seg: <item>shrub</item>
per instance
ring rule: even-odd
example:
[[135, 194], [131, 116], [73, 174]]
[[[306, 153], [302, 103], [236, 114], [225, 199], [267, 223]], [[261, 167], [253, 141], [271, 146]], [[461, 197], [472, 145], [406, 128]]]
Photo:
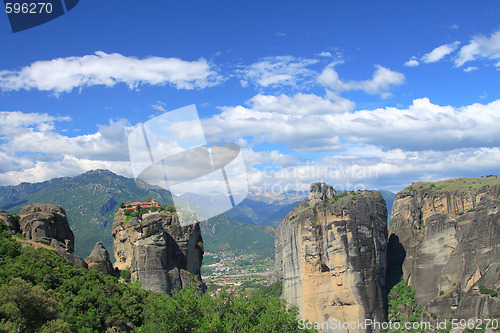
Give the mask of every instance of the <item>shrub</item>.
[[129, 269], [125, 269], [120, 271], [120, 278], [122, 278], [125, 282], [130, 283], [131, 277], [131, 273]]
[[479, 286], [479, 293], [482, 294], [488, 295], [492, 297], [498, 297], [498, 293], [494, 290], [489, 289], [484, 286]]
[[176, 210], [175, 206], [171, 204], [171, 205], [166, 206], [165, 208], [165, 212], [169, 212], [172, 213], [176, 212]]
[[134, 211], [135, 213], [135, 210], [133, 209], [126, 209], [124, 212], [125, 215], [127, 216], [131, 216]]

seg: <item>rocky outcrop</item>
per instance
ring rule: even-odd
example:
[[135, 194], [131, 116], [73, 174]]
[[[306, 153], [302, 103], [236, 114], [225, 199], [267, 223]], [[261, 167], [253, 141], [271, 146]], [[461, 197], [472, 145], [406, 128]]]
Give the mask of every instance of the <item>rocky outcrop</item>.
[[[382, 287], [384, 285], [387, 230], [386, 225], [387, 213], [385, 202], [380, 194], [368, 191], [345, 192], [337, 195], [333, 187], [323, 183], [317, 183], [310, 186], [310, 198], [298, 204], [281, 222], [275, 233], [275, 265], [271, 282], [282, 281], [283, 287], [282, 296], [290, 306], [298, 306], [300, 318], [319, 323], [337, 321], [351, 323], [368, 319], [384, 322], [385, 314]], [[347, 330], [327, 329], [323, 331], [347, 332]], [[349, 332], [365, 332], [365, 330], [350, 329]]]
[[74, 236], [71, 230], [63, 207], [49, 204], [31, 204], [23, 207], [19, 213], [20, 217], [19, 225], [22, 235], [26, 239], [64, 249], [66, 252], [74, 253]]
[[107, 275], [111, 275], [114, 271], [112, 263], [111, 263], [109, 254], [102, 242], [97, 242], [94, 248], [88, 257], [85, 258], [85, 262], [87, 263], [89, 269], [94, 269]]
[[31, 204], [23, 207], [19, 213], [19, 222], [10, 214], [4, 211], [0, 211], [0, 220], [4, 221], [9, 227], [11, 234], [15, 234], [20, 233], [28, 241], [48, 245], [53, 248], [53, 252], [71, 263], [77, 267], [87, 268], [85, 261], [74, 253], [74, 236], [67, 219], [65, 211], [63, 207], [49, 204]]
[[397, 194], [394, 201], [391, 222], [389, 226], [390, 240], [399, 242], [406, 254], [402, 266], [403, 277], [416, 289], [415, 300], [424, 307], [424, 318], [448, 319], [450, 315], [459, 319], [482, 319], [491, 317], [500, 318], [500, 299], [478, 293], [480, 285], [491, 290], [500, 291], [500, 276], [499, 272], [500, 256], [500, 179], [496, 177], [483, 177], [481, 178], [463, 178], [434, 183], [416, 183]]
[[2, 222], [7, 225], [8, 229], [9, 227], [9, 232], [13, 235], [19, 232], [20, 230], [19, 224], [17, 220], [14, 216], [7, 212], [2, 210], [0, 210], [0, 222]]
[[142, 218], [136, 217], [132, 218], [124, 216], [124, 209], [119, 209], [116, 213], [112, 228], [113, 242], [113, 248], [116, 260], [114, 266], [121, 270], [130, 268], [132, 281], [140, 279], [142, 288], [166, 294], [170, 294], [173, 289], [178, 290], [193, 282], [203, 290], [207, 288], [201, 281], [200, 271], [203, 257], [203, 241], [198, 223], [184, 227], [181, 226], [176, 214], [156, 213], [145, 214]]

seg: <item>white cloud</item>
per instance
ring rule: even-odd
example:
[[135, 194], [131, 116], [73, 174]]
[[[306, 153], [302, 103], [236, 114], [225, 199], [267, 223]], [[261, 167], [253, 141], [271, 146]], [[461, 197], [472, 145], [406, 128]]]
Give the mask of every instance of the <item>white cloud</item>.
[[419, 65], [420, 64], [418, 60], [417, 61], [415, 57], [412, 57], [412, 58], [408, 60], [408, 61], [404, 63], [404, 66], [409, 67], [415, 67]]
[[275, 35], [279, 37], [283, 37], [287, 36], [287, 34], [283, 32], [276, 32]]
[[372, 144], [388, 149], [394, 149], [398, 148], [411, 151], [426, 150], [448, 150], [457, 148], [488, 147], [500, 146], [500, 138], [497, 134], [500, 130], [500, 99], [485, 105], [479, 103], [457, 108], [450, 106], [441, 106], [433, 104], [427, 98], [415, 99], [407, 109], [383, 108], [372, 110], [362, 110], [347, 114], [333, 122], [331, 130], [351, 142], [360, 142]]
[[466, 68], [464, 68], [464, 72], [469, 72], [474, 71], [478, 69], [479, 68], [474, 66], [470, 66]]
[[478, 103], [462, 107], [443, 106], [432, 104], [427, 98], [417, 99], [407, 108], [400, 109], [391, 107], [368, 110], [351, 111], [348, 101], [343, 101], [345, 109], [336, 105], [330, 94], [324, 97], [310, 95], [298, 94], [294, 96], [274, 96], [258, 95], [250, 100], [249, 108], [241, 106], [229, 107], [221, 107], [222, 112], [208, 119], [204, 119], [205, 133], [214, 141], [225, 139], [235, 139], [239, 137], [252, 137], [255, 143], [266, 142], [274, 144], [284, 144], [297, 151], [338, 151], [353, 148], [347, 145], [369, 144], [384, 150], [420, 151], [425, 150], [443, 151], [461, 148], [500, 147], [500, 100], [485, 104]]
[[[273, 160], [279, 162], [265, 169], [253, 168], [249, 169], [249, 184], [253, 187], [280, 193], [287, 189], [307, 192], [310, 183], [320, 181], [326, 182], [334, 186], [337, 190], [376, 189], [384, 189], [397, 192], [413, 182], [422, 181], [436, 181], [456, 177], [488, 175], [497, 171], [500, 164], [500, 147], [482, 148], [457, 149], [444, 152], [428, 151], [415, 152], [387, 151], [380, 151], [377, 147], [363, 146], [373, 154], [368, 154], [358, 151], [359, 155], [352, 154], [348, 156], [334, 155], [328, 155], [316, 160], [288, 161], [288, 164], [280, 166], [279, 159]], [[269, 155], [269, 152], [257, 152], [263, 156]]]
[[379, 94], [383, 99], [392, 96], [388, 91], [394, 86], [397, 86], [403, 84], [405, 80], [405, 76], [401, 73], [393, 71], [380, 65], [375, 65], [376, 69], [371, 79], [362, 81], [342, 81], [339, 77], [338, 73], [331, 67], [326, 67], [323, 71], [317, 78], [318, 83], [337, 91], [361, 90], [369, 94]]
[[66, 135], [59, 134], [56, 130], [56, 123], [63, 121], [69, 121], [70, 117], [55, 117], [44, 114], [34, 113], [10, 112], [0, 112], [0, 164], [0, 184], [16, 184], [22, 181], [35, 182], [65, 175], [73, 175], [93, 169], [100, 168], [106, 168], [121, 174], [130, 175], [130, 171], [127, 141], [127, 135], [131, 128], [126, 120], [110, 121], [108, 125], [100, 125], [96, 133], [71, 137]]
[[279, 96], [269, 95], [256, 95], [247, 102], [253, 108], [251, 109], [261, 112], [275, 112], [283, 114], [298, 115], [318, 115], [352, 111], [355, 106], [354, 102], [338, 96], [332, 92], [327, 92], [327, 98], [323, 98], [314, 94], [305, 94], [299, 93], [292, 97], [284, 94]]
[[324, 51], [320, 53], [319, 52], [318, 56], [325, 57], [330, 57], [332, 56], [331, 52], [325, 51]]
[[[310, 183], [320, 181], [326, 182], [334, 186], [337, 190], [376, 189], [384, 189], [397, 192], [413, 182], [422, 181], [436, 181], [455, 177], [487, 175], [495, 172], [500, 164], [500, 148], [459, 149], [444, 152], [426, 151], [419, 152], [383, 151], [365, 146], [364, 148], [372, 151], [372, 156], [363, 154], [346, 156], [336, 155], [328, 155], [316, 160], [296, 160], [291, 156], [269, 151], [255, 152], [249, 149], [247, 153], [252, 161], [258, 160], [258, 163], [250, 163], [247, 169], [249, 185], [256, 188], [281, 193], [286, 190], [304, 191], [306, 196]], [[265, 164], [266, 168], [259, 168], [259, 164]], [[281, 165], [281, 159], [286, 161]]]
[[67, 116], [61, 117], [57, 117], [49, 115], [46, 113], [42, 114], [38, 113], [25, 113], [18, 111], [2, 111], [0, 114], [0, 138], [9, 135], [15, 136], [18, 132], [18, 128], [22, 128], [36, 130], [49, 130], [53, 128], [56, 121], [69, 121], [72, 119]]
[[132, 89], [144, 84], [155, 85], [164, 85], [169, 84], [178, 89], [204, 88], [218, 84], [222, 79], [205, 59], [200, 59], [196, 61], [186, 61], [175, 58], [152, 57], [141, 59], [126, 56], [116, 53], [109, 54], [99, 51], [94, 54], [77, 57], [58, 58], [48, 61], [37, 61], [19, 71], [9, 70], [0, 70], [0, 89], [4, 91], [15, 91], [23, 89], [28, 90], [35, 89], [43, 91], [51, 91], [57, 94], [71, 91], [76, 88], [80, 88], [97, 85], [111, 87], [118, 83], [124, 83]]
[[457, 49], [460, 43], [460, 42], [456, 41], [455, 42], [439, 46], [429, 53], [425, 54], [421, 59], [424, 63], [432, 63], [436, 62], [440, 60]]
[[[406, 108], [383, 108], [353, 111], [351, 103], [328, 91], [324, 97], [306, 94], [270, 96], [258, 94], [249, 100], [248, 106], [222, 107], [220, 113], [202, 121], [209, 141], [235, 140], [243, 146], [243, 154], [249, 170], [249, 183], [253, 186], [280, 189], [306, 189], [312, 181], [324, 180], [340, 189], [381, 188], [398, 191], [402, 184], [409, 184], [414, 181], [432, 181], [457, 176], [476, 176], [495, 173], [500, 164], [500, 100], [485, 104], [478, 103], [461, 107], [433, 105], [427, 98], [418, 99]], [[22, 181], [35, 182], [65, 175], [72, 176], [95, 168], [105, 168], [126, 176], [132, 176], [128, 161], [127, 134], [131, 127], [126, 120], [115, 121], [99, 127], [96, 133], [71, 137], [57, 133], [57, 124], [71, 120], [67, 117], [56, 117], [45, 114], [14, 112], [1, 112], [0, 117], [0, 184], [17, 184]], [[288, 154], [274, 149], [261, 151], [252, 150], [261, 142], [284, 144], [296, 151], [321, 152], [321, 156], [309, 161], [294, 153]]]
[[[10, 170], [6, 172], [0, 172], [0, 184], [5, 185], [16, 185], [22, 182], [39, 182], [62, 176], [74, 176], [90, 170], [101, 169], [106, 169], [118, 174], [128, 177], [132, 177], [131, 169], [128, 164], [120, 161], [103, 161], [80, 158], [70, 155], [65, 155], [58, 160], [48, 161], [37, 161], [16, 170]], [[23, 163], [29, 162], [26, 160], [22, 160]]]
[[[476, 36], [470, 40], [469, 44], [463, 46], [460, 50], [457, 58], [455, 62], [456, 67], [461, 67], [467, 62], [475, 60], [480, 58], [484, 58], [492, 60], [496, 60], [500, 59], [500, 30], [493, 33], [488, 37], [482, 36], [483, 35]], [[495, 64], [496, 67], [500, 67], [500, 62]]]
[[242, 106], [230, 107], [221, 107], [222, 112], [210, 118], [201, 120], [204, 126], [205, 133], [210, 141], [228, 140], [234, 140], [240, 137], [251, 136], [255, 142], [283, 143], [297, 151], [329, 151], [341, 149], [340, 138], [328, 128], [328, 115], [335, 114], [343, 114], [350, 111], [354, 108], [354, 103], [328, 91], [325, 97], [299, 93], [293, 96], [282, 95], [278, 96], [258, 94], [248, 101], [250, 109]]
[[0, 148], [4, 151], [13, 155], [20, 152], [24, 154], [43, 154], [45, 159], [52, 159], [56, 160], [67, 154], [81, 158], [112, 161], [128, 161], [127, 133], [130, 129], [127, 120], [123, 119], [116, 122], [110, 121], [109, 125], [100, 125], [97, 133], [71, 137], [59, 134], [50, 128], [31, 127], [27, 127], [23, 125], [5, 130], [2, 127], [2, 132], [0, 132], [5, 142], [0, 144]]
[[222, 113], [211, 118], [203, 120], [203, 124], [205, 127], [205, 133], [210, 141], [217, 141], [221, 139], [234, 139], [239, 137], [252, 136], [255, 143], [266, 142], [275, 144], [283, 143], [291, 147], [297, 151], [305, 150], [310, 151], [329, 151], [341, 149], [340, 138], [333, 133], [329, 133], [328, 137], [324, 135], [322, 120], [324, 118], [316, 115], [306, 116], [281, 114], [276, 112], [262, 112], [240, 106], [236, 107], [221, 107]]
[[165, 112], [168, 110], [164, 107], [166, 107], [166, 103], [159, 101], [158, 100], [155, 104], [151, 105], [152, 108], [158, 111]]
[[297, 58], [292, 56], [278, 56], [265, 58], [258, 62], [248, 66], [243, 69], [238, 71], [239, 76], [242, 78], [241, 83], [244, 88], [249, 82], [257, 86], [264, 87], [272, 87], [285, 86], [298, 87], [299, 84], [308, 83], [315, 76], [315, 72], [307, 67], [318, 62], [318, 60]]

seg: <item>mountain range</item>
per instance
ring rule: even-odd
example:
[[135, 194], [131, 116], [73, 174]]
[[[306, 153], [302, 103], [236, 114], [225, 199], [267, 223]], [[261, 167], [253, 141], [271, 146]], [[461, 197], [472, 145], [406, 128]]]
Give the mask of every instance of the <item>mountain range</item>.
[[[65, 208], [70, 225], [75, 235], [75, 253], [82, 257], [88, 256], [97, 242], [102, 241], [106, 248], [112, 249], [111, 227], [115, 212], [122, 202], [145, 201], [149, 196], [166, 205], [173, 203], [170, 191], [159, 188], [152, 188], [145, 183], [121, 176], [107, 170], [94, 170], [74, 177], [62, 177], [38, 183], [24, 183], [14, 186], [0, 186], [0, 208], [11, 213], [18, 213], [23, 206], [33, 203], [44, 203], [60, 205]], [[250, 190], [248, 196], [236, 207], [201, 224], [206, 250], [243, 250], [253, 252], [270, 252], [274, 251], [273, 228], [278, 226], [282, 218], [288, 214], [299, 202], [307, 198], [307, 194], [299, 192], [275, 193]], [[220, 199], [216, 194], [209, 200], [198, 198], [192, 193], [187, 193], [180, 197], [188, 200], [204, 209], [209, 210], [212, 203]], [[382, 195], [390, 208], [395, 194], [391, 192], [381, 191]]]

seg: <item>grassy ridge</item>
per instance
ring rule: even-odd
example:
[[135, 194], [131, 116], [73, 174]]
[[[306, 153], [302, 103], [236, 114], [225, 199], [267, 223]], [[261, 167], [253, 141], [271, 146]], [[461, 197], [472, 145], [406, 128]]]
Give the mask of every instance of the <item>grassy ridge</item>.
[[436, 192], [453, 192], [460, 191], [467, 192], [469, 191], [474, 192], [485, 186], [489, 188], [490, 187], [495, 185], [500, 184], [500, 177], [493, 175], [483, 177], [459, 178], [445, 180], [437, 182], [419, 182], [415, 183], [403, 190], [414, 190], [431, 189]]

